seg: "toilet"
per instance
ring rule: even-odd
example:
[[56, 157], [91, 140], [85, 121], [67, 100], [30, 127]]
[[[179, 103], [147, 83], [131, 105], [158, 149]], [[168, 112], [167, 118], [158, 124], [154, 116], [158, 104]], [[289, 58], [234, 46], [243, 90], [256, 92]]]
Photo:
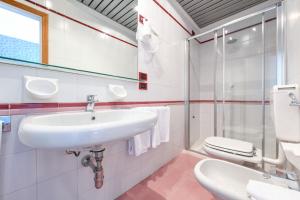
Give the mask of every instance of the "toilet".
[[241, 164], [245, 163], [260, 164], [263, 160], [262, 156], [262, 152], [260, 149], [253, 147], [255, 146], [251, 143], [235, 139], [220, 137], [209, 137], [205, 139], [203, 146], [203, 150], [212, 157], [213, 157]]

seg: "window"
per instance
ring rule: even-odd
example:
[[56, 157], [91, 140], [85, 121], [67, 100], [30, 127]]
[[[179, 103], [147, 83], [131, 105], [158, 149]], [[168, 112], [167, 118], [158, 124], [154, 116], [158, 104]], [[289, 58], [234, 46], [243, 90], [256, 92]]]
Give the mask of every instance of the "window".
[[0, 57], [4, 57], [47, 64], [48, 62], [48, 18], [47, 14], [20, 3], [13, 0], [2, 0], [0, 3]]

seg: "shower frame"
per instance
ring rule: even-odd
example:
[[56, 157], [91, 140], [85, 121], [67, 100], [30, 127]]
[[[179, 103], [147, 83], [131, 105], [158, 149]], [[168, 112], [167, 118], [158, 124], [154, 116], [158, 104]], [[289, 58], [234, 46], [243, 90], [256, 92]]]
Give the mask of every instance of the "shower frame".
[[[265, 96], [265, 29], [265, 22], [264, 13], [269, 11], [276, 10], [276, 55], [277, 85], [281, 85], [286, 84], [286, 46], [285, 48], [286, 40], [285, 36], [286, 16], [286, 7], [284, 1], [278, 1], [278, 2], [264, 9], [233, 20], [216, 27], [209, 30], [186, 39], [185, 42], [185, 108], [185, 145], [186, 149], [196, 152], [201, 154], [201, 152], [195, 151], [191, 149], [190, 142], [190, 41], [210, 33], [214, 33], [214, 49], [217, 49], [218, 42], [217, 40], [218, 36], [217, 31], [222, 29], [222, 44], [223, 42], [222, 51], [222, 103], [223, 107], [222, 120], [224, 121], [225, 87], [225, 68], [226, 70], [225, 55], [226, 51], [225, 40], [226, 33], [225, 32], [225, 28], [229, 26], [242, 21], [256, 16], [261, 15], [262, 31], [262, 47], [263, 51], [262, 62], [262, 105], [263, 109], [262, 116], [263, 120], [262, 121], [263, 128], [262, 135], [262, 149], [263, 157], [265, 154]], [[213, 76], [214, 85], [214, 136], [218, 135], [217, 134], [217, 98], [216, 94], [217, 86], [217, 60], [214, 65], [214, 78]], [[223, 136], [224, 138], [224, 123], [222, 123], [222, 128]], [[276, 146], [276, 155], [278, 155], [278, 149]]]

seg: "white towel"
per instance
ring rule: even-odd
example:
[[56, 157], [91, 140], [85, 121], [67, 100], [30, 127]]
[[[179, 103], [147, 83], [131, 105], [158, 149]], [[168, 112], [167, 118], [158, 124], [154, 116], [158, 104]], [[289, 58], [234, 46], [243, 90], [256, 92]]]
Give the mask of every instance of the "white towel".
[[160, 114], [159, 109], [162, 107], [138, 107], [134, 109], [136, 109], [141, 110], [154, 112], [156, 113], [158, 117], [156, 125], [154, 126], [152, 131], [151, 134], [151, 146], [152, 148], [156, 148], [161, 143], [160, 134], [159, 124], [160, 122]]
[[249, 181], [247, 185], [247, 192], [251, 199], [256, 200], [282, 200], [286, 199], [293, 200], [299, 200], [300, 198], [300, 192], [286, 188], [266, 183], [258, 181], [253, 180], [249, 180]]
[[170, 108], [166, 106], [164, 107], [159, 107], [159, 121], [158, 123], [160, 135], [160, 141], [163, 142], [169, 142], [170, 128]]
[[165, 106], [162, 106], [158, 107], [142, 107], [134, 108], [140, 110], [149, 111], [157, 113], [158, 119], [156, 124], [151, 130], [133, 137], [128, 140], [128, 151], [129, 155], [133, 155], [138, 156], [146, 152], [150, 147], [154, 148], [158, 147], [161, 143], [162, 142], [167, 142], [169, 141], [170, 129], [170, 108]]
[[169, 141], [170, 129], [170, 108], [166, 106], [160, 106], [158, 107], [139, 107], [134, 109], [137, 109], [151, 111], [157, 113], [158, 117], [158, 119], [156, 124], [152, 132], [151, 137], [151, 147], [154, 148], [155, 148], [161, 144], [161, 142], [167, 142]]
[[149, 149], [151, 146], [151, 134], [152, 130], [150, 130], [138, 135], [137, 135], [133, 137], [128, 140], [128, 151], [129, 155], [133, 155], [138, 156], [148, 151], [148, 147]]

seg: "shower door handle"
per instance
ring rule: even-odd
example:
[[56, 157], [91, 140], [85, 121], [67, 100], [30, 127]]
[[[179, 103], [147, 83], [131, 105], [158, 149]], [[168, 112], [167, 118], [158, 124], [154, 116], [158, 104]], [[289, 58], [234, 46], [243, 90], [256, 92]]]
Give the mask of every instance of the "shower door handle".
[[299, 106], [300, 108], [300, 102], [292, 102], [288, 105], [293, 106]]

